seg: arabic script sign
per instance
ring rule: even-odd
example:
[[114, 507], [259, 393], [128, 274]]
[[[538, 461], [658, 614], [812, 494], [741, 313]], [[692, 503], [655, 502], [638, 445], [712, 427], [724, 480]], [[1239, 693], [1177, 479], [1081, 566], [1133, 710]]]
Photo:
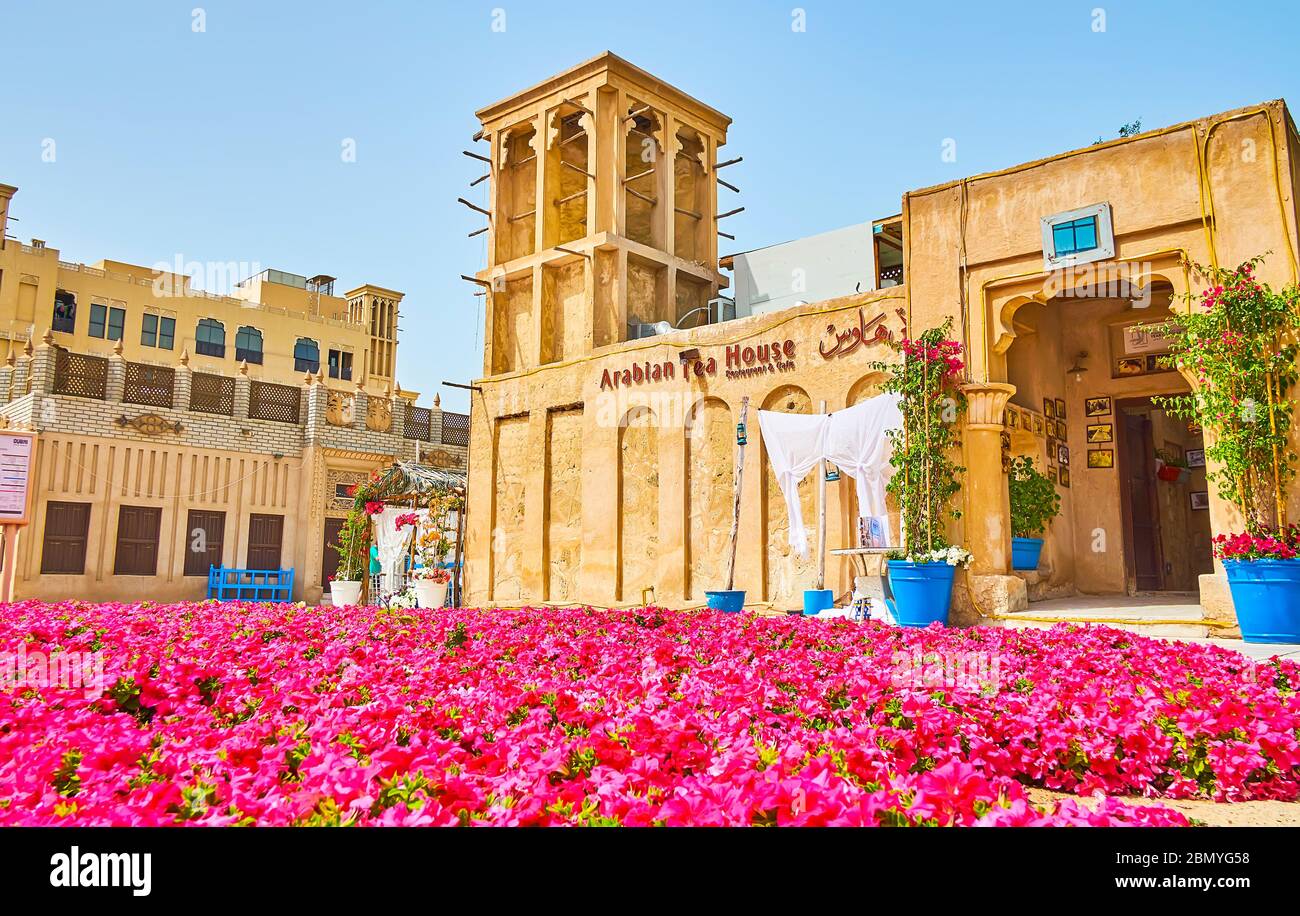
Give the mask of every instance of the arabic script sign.
[[[886, 315], [882, 312], [867, 322], [863, 308], [858, 308], [858, 323], [841, 331], [833, 323], [827, 326], [826, 335], [818, 346], [819, 353], [826, 359], [848, 355], [860, 347], [892, 341], [893, 333], [885, 324]], [[903, 320], [905, 331], [906, 312], [902, 309], [897, 309], [896, 314]]]

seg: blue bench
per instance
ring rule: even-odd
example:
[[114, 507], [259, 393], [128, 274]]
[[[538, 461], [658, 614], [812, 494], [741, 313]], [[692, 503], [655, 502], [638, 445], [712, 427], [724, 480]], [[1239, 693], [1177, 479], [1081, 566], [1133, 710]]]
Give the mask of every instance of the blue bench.
[[286, 603], [292, 601], [294, 574], [294, 568], [270, 570], [235, 569], [212, 566], [209, 572], [207, 595], [208, 599], [272, 602]]

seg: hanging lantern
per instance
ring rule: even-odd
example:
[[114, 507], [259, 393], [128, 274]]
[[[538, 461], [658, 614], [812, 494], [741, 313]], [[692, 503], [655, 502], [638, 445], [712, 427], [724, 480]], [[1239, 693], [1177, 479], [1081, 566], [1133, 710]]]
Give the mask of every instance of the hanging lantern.
[[736, 428], [737, 444], [742, 446], [747, 444], [746, 424], [743, 422], [738, 423]]
[[835, 465], [828, 462], [826, 466], [825, 480], [829, 483], [838, 481], [841, 477], [839, 470]]

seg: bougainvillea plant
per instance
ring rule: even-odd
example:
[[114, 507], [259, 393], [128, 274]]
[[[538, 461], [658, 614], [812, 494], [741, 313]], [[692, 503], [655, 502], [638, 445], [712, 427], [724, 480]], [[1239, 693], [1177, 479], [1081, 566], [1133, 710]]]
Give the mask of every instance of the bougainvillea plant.
[[917, 339], [905, 338], [896, 346], [902, 360], [873, 363], [873, 368], [888, 374], [881, 390], [901, 395], [902, 429], [888, 431], [892, 446], [891, 464], [895, 471], [886, 490], [899, 501], [903, 540], [903, 557], [914, 561], [950, 546], [945, 533], [948, 518], [960, 518], [960, 512], [951, 502], [960, 489], [960, 475], [966, 470], [953, 461], [951, 455], [958, 446], [957, 423], [966, 409], [966, 398], [959, 386], [963, 367], [961, 342], [950, 339], [951, 318], [941, 326], [924, 331]]
[[1209, 281], [1196, 304], [1189, 293], [1189, 309], [1162, 325], [1172, 347], [1163, 364], [1179, 369], [1194, 385], [1190, 394], [1153, 398], [1153, 403], [1175, 417], [1200, 424], [1207, 434], [1207, 474], [1221, 496], [1241, 510], [1248, 535], [1266, 537], [1284, 524], [1285, 494], [1294, 477], [1296, 457], [1289, 444], [1293, 405], [1288, 394], [1297, 380], [1295, 364], [1298, 348], [1290, 336], [1300, 325], [1300, 291], [1294, 284], [1277, 293], [1254, 277], [1262, 258], [1256, 257], [1231, 270], [1191, 264], [1195, 272]]
[[1026, 456], [1017, 458], [1012, 461], [1008, 482], [1012, 533], [1014, 537], [1030, 538], [1039, 536], [1060, 512], [1060, 497], [1053, 482], [1034, 467], [1032, 458]]

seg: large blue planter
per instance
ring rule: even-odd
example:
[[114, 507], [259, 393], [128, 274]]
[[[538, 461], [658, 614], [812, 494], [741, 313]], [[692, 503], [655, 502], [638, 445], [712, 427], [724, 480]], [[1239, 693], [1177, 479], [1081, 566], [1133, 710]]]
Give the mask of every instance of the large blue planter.
[[1223, 560], [1239, 625], [1244, 641], [1251, 643], [1300, 643], [1300, 560], [1263, 559], [1259, 560]]
[[834, 607], [834, 592], [830, 589], [809, 589], [804, 591], [804, 614], [811, 616], [817, 615], [821, 611]]
[[1011, 557], [1013, 570], [1037, 570], [1039, 563], [1043, 542], [1042, 538], [1013, 537]]
[[711, 609], [718, 610], [729, 613], [738, 613], [743, 610], [745, 594], [745, 590], [721, 590], [707, 591], [705, 593], [707, 606]]
[[947, 625], [950, 611], [952, 589], [956, 567], [945, 563], [918, 563], [891, 559], [888, 563], [890, 587], [894, 597], [887, 604], [896, 621], [902, 626], [925, 627], [935, 622]]

